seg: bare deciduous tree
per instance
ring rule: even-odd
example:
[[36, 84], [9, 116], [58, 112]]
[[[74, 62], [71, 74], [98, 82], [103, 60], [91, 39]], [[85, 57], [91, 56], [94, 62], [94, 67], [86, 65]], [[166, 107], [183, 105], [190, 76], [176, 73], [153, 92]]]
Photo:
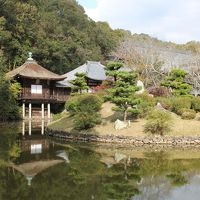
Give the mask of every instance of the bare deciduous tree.
[[164, 73], [161, 69], [163, 62], [160, 56], [160, 54], [156, 47], [152, 42], [151, 40], [147, 41], [136, 41], [134, 38], [128, 37], [124, 39], [124, 40], [114, 53], [113, 51], [113, 53], [114, 57], [122, 61], [133, 70], [137, 70], [140, 74], [140, 78], [144, 81], [145, 86], [158, 86], [164, 75]]

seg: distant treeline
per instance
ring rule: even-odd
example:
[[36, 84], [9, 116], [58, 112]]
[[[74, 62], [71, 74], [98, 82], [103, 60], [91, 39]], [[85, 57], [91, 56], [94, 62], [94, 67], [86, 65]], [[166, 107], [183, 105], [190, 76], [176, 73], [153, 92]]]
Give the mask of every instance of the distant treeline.
[[189, 50], [196, 53], [200, 53], [200, 46], [198, 42], [190, 42], [184, 45], [178, 45], [174, 43], [160, 41], [145, 34], [131, 34], [131, 32], [120, 29], [116, 30], [111, 29], [111, 28], [107, 22], [95, 22], [86, 15], [84, 9], [74, 0], [0, 0], [0, 64], [4, 62], [4, 71], [7, 71], [21, 65], [26, 60], [28, 51], [33, 52], [34, 57], [40, 64], [49, 69], [60, 74], [65, 73], [82, 64], [87, 60], [98, 60], [103, 61], [118, 47], [120, 43], [124, 41], [124, 38], [131, 37], [137, 40], [147, 42], [149, 40], [158, 46], [172, 47], [181, 50]]
[[120, 31], [111, 29], [107, 22], [95, 22], [86, 16], [84, 9], [74, 0], [4, 0], [0, 0], [0, 50], [1, 56], [6, 64], [6, 69], [9, 70], [22, 64], [27, 57], [27, 52], [32, 51], [35, 59], [42, 65], [55, 72], [62, 74], [82, 64], [87, 60], [104, 60], [107, 55], [117, 46], [122, 35]]

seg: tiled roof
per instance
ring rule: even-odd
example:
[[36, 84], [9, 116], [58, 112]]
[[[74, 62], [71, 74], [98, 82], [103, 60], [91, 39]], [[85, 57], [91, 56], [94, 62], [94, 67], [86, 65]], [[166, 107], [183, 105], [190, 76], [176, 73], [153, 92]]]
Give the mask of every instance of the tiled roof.
[[76, 78], [75, 74], [78, 73], [85, 73], [88, 78], [95, 80], [99, 80], [101, 81], [106, 80], [106, 76], [104, 68], [106, 67], [99, 62], [91, 61], [87, 61], [85, 64], [63, 75], [64, 76], [68, 77], [66, 78], [62, 81], [59, 81], [58, 83], [63, 86], [70, 87], [70, 81], [74, 80]]

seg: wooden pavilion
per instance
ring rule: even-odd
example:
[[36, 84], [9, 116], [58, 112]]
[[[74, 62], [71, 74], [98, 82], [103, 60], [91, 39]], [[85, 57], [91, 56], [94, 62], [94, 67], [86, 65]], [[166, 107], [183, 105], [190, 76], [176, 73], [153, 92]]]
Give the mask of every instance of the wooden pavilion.
[[50, 109], [51, 105], [59, 104], [63, 104], [67, 99], [69, 95], [70, 91], [66, 88], [62, 88], [56, 87], [57, 81], [63, 81], [66, 77], [54, 73], [46, 69], [38, 64], [32, 57], [32, 53], [29, 53], [29, 57], [25, 63], [21, 66], [7, 73], [7, 76], [11, 79], [18, 81], [22, 85], [22, 89], [21, 93], [19, 97], [19, 101], [22, 105], [22, 110], [23, 118], [25, 118], [27, 112], [26, 105], [28, 104], [29, 109], [28, 110], [28, 116], [31, 120], [33, 111], [41, 112], [41, 117], [44, 118], [46, 117], [50, 118]]

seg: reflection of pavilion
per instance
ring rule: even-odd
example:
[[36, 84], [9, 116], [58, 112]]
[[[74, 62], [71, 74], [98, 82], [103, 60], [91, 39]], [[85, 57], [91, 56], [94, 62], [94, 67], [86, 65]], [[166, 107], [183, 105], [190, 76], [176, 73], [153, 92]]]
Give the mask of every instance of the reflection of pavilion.
[[[41, 121], [35, 121], [29, 120], [27, 121], [23, 121], [22, 124], [22, 140], [19, 141], [20, 147], [22, 152], [29, 152], [32, 154], [41, 154], [43, 150], [48, 149], [49, 149], [49, 142], [47, 138], [43, 136], [44, 134], [44, 132], [45, 126], [47, 122], [43, 120]], [[28, 126], [28, 134], [26, 134], [26, 130]]]
[[[33, 121], [29, 120], [31, 121], [23, 121], [22, 128], [22, 136], [20, 140], [19, 141], [19, 146], [21, 150], [21, 156], [17, 159], [15, 163], [11, 163], [10, 166], [25, 176], [28, 182], [29, 183], [27, 183], [30, 187], [32, 179], [37, 175], [49, 168], [66, 161], [65, 157], [60, 156], [60, 152], [64, 151], [63, 150], [63, 147], [58, 146], [54, 146], [54, 143], [49, 141], [43, 134], [42, 131], [44, 131], [45, 122], [44, 121], [40, 121], [38, 127], [38, 121], [37, 123]], [[29, 134], [27, 134], [26, 135], [25, 128], [28, 124], [29, 128]]]
[[[28, 182], [29, 183], [27, 183], [30, 187], [32, 179], [43, 171], [60, 163], [65, 162], [66, 164], [66, 160], [64, 157], [60, 156], [60, 152], [63, 151], [58, 146], [54, 149], [54, 144], [49, 142], [49, 140], [45, 138], [46, 137], [39, 135], [35, 135], [37, 136], [32, 136], [27, 138], [23, 138], [19, 143], [22, 153], [22, 157], [19, 158], [16, 163], [11, 163], [11, 167], [18, 171], [25, 176]], [[35, 146], [40, 147], [34, 149]], [[56, 152], [58, 151], [59, 153]]]
[[23, 120], [22, 125], [22, 135], [26, 135], [25, 134], [28, 129], [28, 134], [31, 135], [32, 133], [32, 129], [34, 129], [40, 127], [41, 135], [45, 134], [44, 133], [46, 124], [47, 124], [51, 121], [40, 120], [42, 121], [38, 121], [26, 120], [28, 121]]
[[20, 147], [22, 152], [29, 152], [31, 154], [40, 154], [43, 152], [41, 151], [48, 150], [49, 148], [49, 144], [50, 146], [48, 139], [44, 138], [34, 137], [33, 139], [29, 139], [29, 138], [21, 140], [19, 143], [20, 143]]
[[35, 161], [28, 163], [19, 164], [19, 165], [12, 163], [11, 166], [12, 167], [23, 174], [26, 178], [28, 182], [29, 187], [31, 184], [32, 179], [38, 174], [47, 169], [50, 167], [54, 166], [60, 163], [64, 162], [64, 160], [58, 160], [54, 159], [56, 160], [37, 161]]

